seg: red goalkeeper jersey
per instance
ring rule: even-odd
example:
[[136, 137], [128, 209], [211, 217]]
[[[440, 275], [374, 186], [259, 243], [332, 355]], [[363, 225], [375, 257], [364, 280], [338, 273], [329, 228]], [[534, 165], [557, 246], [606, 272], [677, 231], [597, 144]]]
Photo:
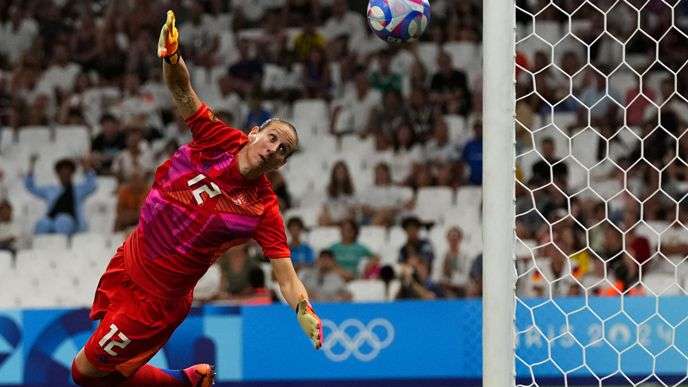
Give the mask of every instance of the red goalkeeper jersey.
[[266, 176], [250, 180], [239, 174], [237, 154], [248, 141], [246, 134], [221, 122], [207, 106], [203, 105], [186, 122], [192, 132], [193, 141], [179, 148], [171, 158], [158, 167], [153, 185], [141, 209], [139, 225], [124, 243], [125, 265], [133, 281], [147, 291], [164, 298], [188, 295], [216, 258], [230, 247], [243, 243], [252, 238], [260, 244], [266, 257], [272, 259], [290, 257], [282, 218], [279, 211], [277, 199]]

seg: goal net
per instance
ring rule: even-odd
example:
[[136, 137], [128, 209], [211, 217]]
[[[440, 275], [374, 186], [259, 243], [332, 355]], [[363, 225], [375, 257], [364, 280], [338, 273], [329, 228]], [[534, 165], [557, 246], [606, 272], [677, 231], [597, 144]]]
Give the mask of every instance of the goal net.
[[682, 385], [688, 378], [688, 256], [688, 94], [688, 2], [673, 0], [520, 0], [516, 2], [516, 204], [515, 233], [516, 268], [515, 361], [517, 385], [530, 386], [587, 384], [592, 385]]

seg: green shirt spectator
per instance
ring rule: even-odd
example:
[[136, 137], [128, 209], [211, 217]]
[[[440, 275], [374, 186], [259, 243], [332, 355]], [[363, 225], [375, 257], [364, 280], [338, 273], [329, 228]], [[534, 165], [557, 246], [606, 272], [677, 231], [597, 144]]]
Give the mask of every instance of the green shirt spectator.
[[340, 227], [341, 241], [330, 247], [330, 249], [334, 254], [336, 262], [343, 270], [345, 279], [350, 280], [357, 276], [358, 266], [362, 259], [370, 257], [374, 255], [366, 246], [357, 242], [358, 232], [359, 234], [358, 225], [352, 220], [347, 220], [342, 222]]

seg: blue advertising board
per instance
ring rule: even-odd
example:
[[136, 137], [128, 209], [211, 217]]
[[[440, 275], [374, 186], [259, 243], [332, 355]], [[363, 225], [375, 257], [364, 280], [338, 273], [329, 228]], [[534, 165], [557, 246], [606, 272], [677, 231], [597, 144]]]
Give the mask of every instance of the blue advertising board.
[[[373, 304], [317, 304], [316, 308], [322, 318], [325, 341], [321, 351], [315, 351], [300, 330], [293, 311], [283, 305], [248, 307], [207, 306], [194, 309], [163, 349], [150, 362], [156, 366], [175, 369], [203, 361], [216, 364], [218, 386], [293, 385], [343, 385], [354, 380], [360, 385], [411, 386], [423, 381], [427, 386], [478, 385], [482, 373], [481, 326], [482, 307], [479, 300], [413, 301]], [[660, 381], [677, 380], [686, 375], [688, 358], [688, 297], [638, 298], [588, 298], [530, 299], [519, 302], [516, 315], [517, 377], [526, 384], [566, 378], [568, 383], [606, 378], [627, 378], [635, 382], [655, 373]], [[48, 309], [44, 310], [0, 310], [0, 385], [70, 386], [69, 370], [73, 356], [83, 345], [96, 325], [88, 319], [86, 309]]]

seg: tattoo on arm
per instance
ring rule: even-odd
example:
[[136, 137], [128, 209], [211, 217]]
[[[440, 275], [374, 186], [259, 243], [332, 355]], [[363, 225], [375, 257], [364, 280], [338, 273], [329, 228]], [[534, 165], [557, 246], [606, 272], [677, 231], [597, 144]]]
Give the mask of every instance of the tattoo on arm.
[[187, 118], [194, 114], [201, 105], [201, 101], [193, 89], [190, 82], [189, 73], [183, 59], [180, 57], [177, 63], [173, 64], [167, 63], [163, 61], [163, 68], [164, 78], [178, 111], [183, 118]]

